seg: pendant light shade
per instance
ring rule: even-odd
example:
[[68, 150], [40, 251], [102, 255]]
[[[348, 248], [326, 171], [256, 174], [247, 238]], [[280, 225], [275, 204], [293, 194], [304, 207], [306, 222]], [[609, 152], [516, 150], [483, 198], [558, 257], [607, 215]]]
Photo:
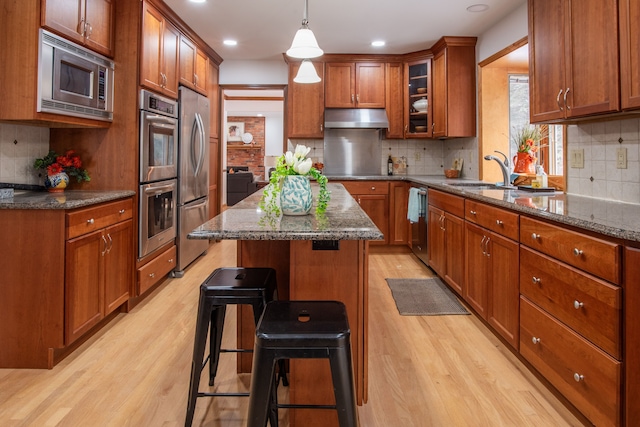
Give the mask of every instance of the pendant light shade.
[[296, 33], [290, 48], [286, 52], [287, 55], [293, 58], [305, 59], [308, 58], [315, 58], [323, 55], [323, 50], [319, 48], [317, 41], [312, 31], [308, 27], [308, 0], [305, 0], [303, 19], [301, 28]]
[[297, 74], [293, 81], [297, 83], [316, 83], [321, 81], [312, 62], [308, 59], [304, 59], [301, 64]]

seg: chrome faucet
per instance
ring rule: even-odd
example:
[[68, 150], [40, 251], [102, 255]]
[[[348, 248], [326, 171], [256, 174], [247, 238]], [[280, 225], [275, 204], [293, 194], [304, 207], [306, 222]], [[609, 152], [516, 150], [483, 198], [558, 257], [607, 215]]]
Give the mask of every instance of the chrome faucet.
[[504, 157], [504, 161], [498, 158], [493, 155], [487, 155], [483, 158], [486, 160], [495, 160], [499, 165], [501, 169], [503, 176], [503, 187], [508, 189], [512, 189], [516, 187], [511, 186], [511, 183], [509, 167], [509, 161], [506, 155], [499, 151], [495, 150], [495, 152], [500, 154]]

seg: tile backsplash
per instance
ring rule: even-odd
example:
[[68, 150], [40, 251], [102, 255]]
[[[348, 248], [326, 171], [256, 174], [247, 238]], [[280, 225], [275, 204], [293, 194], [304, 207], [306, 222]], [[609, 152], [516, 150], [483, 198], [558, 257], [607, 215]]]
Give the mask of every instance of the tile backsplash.
[[38, 176], [38, 172], [32, 167], [35, 159], [45, 156], [49, 149], [49, 129], [45, 127], [20, 125], [4, 123], [0, 123], [0, 182], [37, 185], [42, 183], [42, 179]]
[[[567, 150], [567, 193], [597, 198], [639, 204], [640, 200], [640, 119], [630, 119], [571, 125], [567, 128], [568, 139]], [[584, 168], [571, 167], [572, 150], [583, 150]], [[619, 147], [626, 149], [626, 168], [618, 168], [616, 160]]]

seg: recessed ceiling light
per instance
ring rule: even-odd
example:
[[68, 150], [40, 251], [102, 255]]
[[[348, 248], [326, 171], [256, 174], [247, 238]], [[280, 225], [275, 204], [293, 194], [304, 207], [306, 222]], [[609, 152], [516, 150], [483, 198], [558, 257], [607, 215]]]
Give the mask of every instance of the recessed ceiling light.
[[196, 3], [204, 3], [208, 0], [190, 0], [191, 2]]
[[259, 117], [262, 117], [264, 115], [261, 113], [257, 113], [258, 118]]
[[235, 40], [227, 39], [223, 41], [223, 44], [227, 46], [235, 46], [237, 45], [237, 41]]
[[467, 6], [467, 11], [470, 12], [483, 12], [489, 9], [489, 6], [486, 4], [475, 4], [468, 7]]
[[375, 47], [381, 47], [386, 45], [385, 41], [381, 41], [381, 40], [379, 41], [374, 41], [370, 44]]

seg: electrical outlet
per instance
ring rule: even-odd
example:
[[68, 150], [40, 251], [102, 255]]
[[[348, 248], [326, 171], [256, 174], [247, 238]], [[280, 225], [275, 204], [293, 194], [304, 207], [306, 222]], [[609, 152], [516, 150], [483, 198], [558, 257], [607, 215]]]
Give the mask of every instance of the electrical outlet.
[[570, 164], [571, 168], [580, 168], [578, 169], [584, 168], [584, 150], [582, 149], [573, 149], [570, 153]]
[[420, 161], [421, 157], [421, 156], [420, 152], [417, 152], [417, 150], [414, 154], [414, 158], [416, 162]]
[[616, 155], [616, 168], [621, 169], [626, 169], [627, 167], [627, 149], [625, 148], [617, 148]]

